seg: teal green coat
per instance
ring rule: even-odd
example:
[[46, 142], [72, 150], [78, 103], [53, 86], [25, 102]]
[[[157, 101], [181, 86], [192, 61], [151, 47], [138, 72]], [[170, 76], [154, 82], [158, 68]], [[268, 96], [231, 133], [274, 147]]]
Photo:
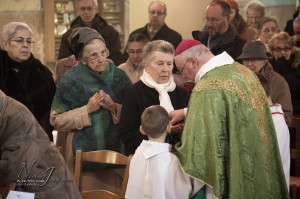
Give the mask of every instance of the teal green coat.
[[[86, 66], [78, 62], [78, 65], [69, 70], [62, 78], [58, 86], [53, 102], [52, 107], [57, 113], [61, 113], [81, 107], [87, 104], [89, 100], [97, 91], [102, 90], [111, 97], [114, 102], [120, 103], [126, 89], [131, 83], [130, 79], [127, 76], [124, 71], [118, 68], [112, 63], [107, 63], [104, 71], [100, 73], [92, 71]], [[99, 110], [90, 114], [92, 125], [79, 130], [74, 130], [73, 147], [74, 150], [82, 149], [83, 151], [106, 150], [112, 150], [121, 152], [122, 146], [119, 137], [118, 125], [114, 124], [112, 120], [111, 112], [107, 109], [101, 108]]]

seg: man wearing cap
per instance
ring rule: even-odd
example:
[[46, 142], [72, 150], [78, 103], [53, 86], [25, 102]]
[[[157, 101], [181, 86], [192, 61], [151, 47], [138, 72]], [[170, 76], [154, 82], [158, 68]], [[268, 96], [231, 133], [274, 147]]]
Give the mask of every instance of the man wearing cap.
[[257, 74], [261, 74], [265, 78], [266, 78], [269, 83], [270, 87], [270, 95], [272, 102], [281, 104], [287, 124], [291, 124], [293, 113], [293, 108], [291, 100], [291, 95], [289, 87], [287, 81], [278, 73], [274, 71], [272, 66], [269, 62], [265, 45], [260, 41], [248, 41], [244, 47], [241, 55], [237, 59], [241, 60], [243, 65], [247, 66], [252, 71]]
[[[175, 151], [185, 172], [189, 175], [205, 183], [207, 189], [212, 189], [216, 197], [229, 199], [244, 198], [250, 199], [265, 198], [288, 198], [288, 193], [280, 158], [275, 131], [266, 97], [263, 89], [255, 74], [244, 66], [236, 62], [225, 52], [215, 57], [203, 44], [195, 40], [183, 40], [176, 49], [175, 60], [178, 70], [187, 78], [196, 82], [192, 93], [187, 111], [181, 143], [175, 147]], [[172, 124], [184, 118], [184, 110], [177, 110], [170, 113]]]
[[74, 19], [71, 24], [69, 30], [65, 33], [62, 36], [58, 57], [58, 60], [64, 58], [68, 57], [73, 54], [72, 49], [68, 41], [68, 36], [72, 33], [72, 29], [78, 27], [88, 27], [94, 29], [100, 33], [103, 37], [106, 43], [106, 45], [110, 53], [109, 59], [113, 60], [116, 65], [119, 65], [124, 62], [124, 58], [121, 52], [121, 45], [119, 35], [119, 33], [102, 18], [98, 13], [98, 0], [77, 0], [76, 6], [77, 10], [78, 17]]
[[[119, 138], [118, 124], [121, 112], [121, 100], [125, 93], [125, 89], [132, 83], [124, 71], [118, 68], [112, 63], [107, 62], [106, 58], [109, 54], [102, 36], [95, 30], [90, 28], [84, 27], [74, 34], [71, 43], [75, 56], [80, 62], [66, 73], [62, 78], [59, 83], [53, 100], [50, 118], [50, 122], [58, 131], [71, 131], [75, 134], [70, 134], [69, 140], [73, 141], [67, 144], [67, 150], [75, 151], [80, 149], [84, 151], [107, 150], [122, 152], [121, 140]], [[92, 179], [87, 182], [82, 182], [81, 186], [82, 190], [105, 188], [110, 187], [111, 191], [115, 190], [113, 185], [102, 187], [99, 185], [105, 185], [109, 183], [119, 184], [115, 180], [120, 178], [116, 175], [112, 181], [106, 178], [108, 171], [103, 166], [84, 164], [83, 169], [87, 173], [83, 176], [92, 176]], [[73, 161], [75, 154], [71, 154], [72, 157], [66, 158]]]
[[245, 40], [236, 35], [236, 31], [234, 29], [230, 24], [229, 19], [229, 15], [231, 11], [230, 5], [226, 2], [221, 0], [215, 0], [210, 3], [206, 9], [206, 15], [204, 19], [207, 31], [192, 31], [192, 35], [194, 39], [199, 41], [205, 45], [215, 56], [225, 51], [234, 59], [240, 55], [243, 47], [246, 42]]

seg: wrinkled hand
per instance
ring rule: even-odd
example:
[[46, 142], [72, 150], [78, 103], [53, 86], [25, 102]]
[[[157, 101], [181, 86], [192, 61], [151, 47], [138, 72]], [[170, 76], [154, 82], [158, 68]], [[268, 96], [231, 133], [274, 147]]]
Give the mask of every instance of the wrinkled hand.
[[94, 94], [89, 100], [87, 104], [87, 107], [88, 113], [92, 113], [98, 110], [101, 106], [100, 102], [102, 99], [102, 94], [99, 92], [98, 92]]
[[116, 109], [116, 105], [112, 100], [110, 96], [103, 91], [101, 91], [103, 96], [102, 100], [100, 101], [100, 105], [104, 108], [114, 112]]
[[184, 124], [182, 123], [180, 123], [176, 125], [171, 125], [171, 132], [177, 133], [181, 133], [183, 130]]
[[178, 109], [180, 110], [175, 110], [170, 112], [169, 115], [169, 116], [171, 119], [170, 124], [173, 125], [178, 122], [184, 120], [185, 116], [184, 113], [184, 109]]

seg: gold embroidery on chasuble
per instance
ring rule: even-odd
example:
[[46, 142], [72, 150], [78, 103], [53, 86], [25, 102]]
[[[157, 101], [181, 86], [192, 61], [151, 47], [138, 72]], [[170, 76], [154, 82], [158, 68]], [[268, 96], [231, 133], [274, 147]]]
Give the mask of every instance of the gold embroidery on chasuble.
[[253, 97], [252, 102], [252, 106], [258, 113], [259, 127], [261, 134], [267, 159], [270, 160], [269, 152], [268, 147], [268, 143], [266, 134], [264, 126], [265, 125], [264, 110], [264, 105], [266, 98], [266, 97], [265, 93], [263, 89], [257, 85], [253, 83], [254, 81], [255, 83], [254, 78], [259, 82], [258, 77], [257, 79], [256, 75], [251, 74], [252, 72], [244, 66], [240, 64], [237, 64], [236, 67], [243, 75], [250, 86], [250, 92]]

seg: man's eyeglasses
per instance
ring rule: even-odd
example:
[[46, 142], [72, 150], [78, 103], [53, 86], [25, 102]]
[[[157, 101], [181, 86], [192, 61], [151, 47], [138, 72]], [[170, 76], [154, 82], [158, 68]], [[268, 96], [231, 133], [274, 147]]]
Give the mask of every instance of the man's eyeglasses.
[[283, 52], [281, 51], [287, 52], [291, 51], [291, 47], [285, 46], [287, 47], [282, 48], [280, 47], [276, 47], [272, 48], [272, 50], [278, 53]]
[[95, 6], [92, 6], [88, 7], [82, 7], [78, 8], [81, 12], [85, 12], [86, 11], [90, 12], [93, 11], [94, 7]]
[[182, 74], [185, 68], [185, 67], [189, 60], [189, 58], [188, 58], [180, 71], [181, 75]]
[[266, 33], [273, 32], [273, 33], [277, 32], [277, 29], [275, 28], [266, 28], [262, 30], [264, 31], [262, 32]]
[[90, 61], [94, 61], [98, 59], [99, 59], [100, 56], [104, 58], [107, 58], [109, 55], [109, 51], [106, 49], [98, 53], [94, 53], [87, 57], [88, 60]]
[[149, 14], [153, 15], [157, 14], [157, 16], [162, 16], [166, 14], [163, 12], [149, 11]]
[[129, 49], [128, 52], [130, 54], [141, 54], [143, 51], [143, 49], [136, 49], [138, 50]]
[[21, 38], [17, 39], [13, 39], [9, 40], [12, 41], [16, 42], [20, 45], [24, 45], [22, 44], [27, 43], [28, 47], [29, 46], [34, 43], [36, 43], [34, 41], [30, 40], [31, 39], [25, 40], [24, 38]]
[[210, 21], [211, 23], [215, 23], [223, 19], [224, 19], [224, 17], [218, 18], [211, 17], [213, 18], [208, 17], [204, 17], [203, 20], [206, 24], [207, 23]]

